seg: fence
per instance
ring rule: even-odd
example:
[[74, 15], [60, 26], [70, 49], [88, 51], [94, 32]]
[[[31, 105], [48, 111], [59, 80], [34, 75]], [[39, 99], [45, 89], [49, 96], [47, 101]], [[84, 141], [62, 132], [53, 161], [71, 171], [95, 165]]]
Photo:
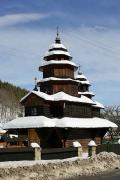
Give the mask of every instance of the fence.
[[20, 148], [0, 148], [0, 161], [12, 161], [29, 160], [37, 160], [41, 159], [45, 160], [54, 159], [61, 159], [73, 157], [81, 155], [80, 154], [80, 150], [81, 149], [72, 147], [70, 148], [61, 148], [47, 149], [43, 149], [42, 152], [40, 148], [33, 148], [27, 147], [29, 148], [23, 147]]
[[62, 159], [69, 158], [73, 157], [78, 156], [78, 148], [70, 147], [72, 148], [61, 148], [47, 149], [43, 149], [41, 155], [41, 159], [49, 160], [50, 159]]
[[35, 158], [34, 159], [35, 155], [35, 151], [34, 148], [0, 148], [0, 161], [13, 161], [28, 160], [34, 160]]
[[96, 149], [96, 154], [97, 154], [103, 151], [109, 152], [113, 152], [119, 155], [120, 155], [120, 144], [108, 144], [110, 143], [106, 144], [98, 145]]
[[[12, 161], [29, 160], [38, 160], [43, 159], [41, 160], [58, 159], [62, 159], [74, 157], [78, 156], [81, 157], [82, 151], [81, 147], [75, 148], [76, 147], [64, 148], [44, 149], [42, 151], [40, 148], [24, 147], [20, 147], [18, 148], [0, 148], [0, 161]], [[120, 144], [101, 144], [103, 145], [98, 145], [96, 148], [96, 154], [97, 154], [103, 151], [109, 152], [113, 152], [120, 155]], [[94, 147], [91, 146], [89, 150], [93, 154]], [[90, 153], [89, 154], [90, 156]]]

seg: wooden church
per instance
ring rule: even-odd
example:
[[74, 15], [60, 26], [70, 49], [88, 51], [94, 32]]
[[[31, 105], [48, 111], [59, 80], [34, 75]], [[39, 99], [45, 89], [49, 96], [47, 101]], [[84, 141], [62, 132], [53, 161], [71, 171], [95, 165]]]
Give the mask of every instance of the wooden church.
[[93, 93], [89, 91], [90, 84], [88, 80], [82, 73], [78, 72], [78, 66], [72, 61], [72, 57], [65, 46], [61, 42], [58, 31], [54, 44], [52, 44], [43, 59], [44, 63], [39, 67], [39, 71], [43, 72], [43, 79], [37, 81], [34, 90], [30, 92], [24, 97], [21, 99], [20, 103], [24, 106], [25, 110], [25, 117], [18, 118], [13, 120], [9, 122], [5, 125], [5, 129], [11, 130], [16, 129], [19, 134], [26, 134], [28, 137], [28, 146], [30, 146], [31, 142], [37, 142], [43, 148], [55, 148], [68, 147], [73, 146], [73, 141], [78, 141], [85, 148], [88, 144], [91, 139], [95, 140], [96, 144], [101, 144], [102, 139], [108, 129], [111, 128], [118, 127], [113, 123], [100, 117], [100, 111], [103, 107], [103, 105], [97, 102], [92, 99], [94, 95]]

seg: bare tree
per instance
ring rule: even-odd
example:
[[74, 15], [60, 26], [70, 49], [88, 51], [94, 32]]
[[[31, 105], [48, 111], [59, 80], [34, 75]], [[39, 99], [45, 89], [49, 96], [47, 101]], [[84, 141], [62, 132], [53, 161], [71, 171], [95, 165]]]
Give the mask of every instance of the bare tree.
[[110, 129], [109, 133], [110, 132], [112, 137], [115, 136], [116, 136], [120, 135], [120, 105], [117, 106], [106, 106], [104, 110], [103, 111], [102, 116], [107, 119], [108, 119], [116, 124], [118, 127], [117, 129], [112, 129], [114, 130]]

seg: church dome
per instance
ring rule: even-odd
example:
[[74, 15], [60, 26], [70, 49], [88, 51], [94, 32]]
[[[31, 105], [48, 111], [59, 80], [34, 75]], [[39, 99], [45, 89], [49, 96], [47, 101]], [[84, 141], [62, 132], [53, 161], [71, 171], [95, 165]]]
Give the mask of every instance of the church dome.
[[70, 60], [72, 58], [66, 47], [61, 43], [61, 40], [58, 32], [57, 30], [57, 35], [55, 39], [55, 43], [53, 43], [45, 54], [44, 59], [45, 60], [51, 60], [52, 59], [53, 60], [59, 58], [57, 59], [61, 58], [60, 59]]

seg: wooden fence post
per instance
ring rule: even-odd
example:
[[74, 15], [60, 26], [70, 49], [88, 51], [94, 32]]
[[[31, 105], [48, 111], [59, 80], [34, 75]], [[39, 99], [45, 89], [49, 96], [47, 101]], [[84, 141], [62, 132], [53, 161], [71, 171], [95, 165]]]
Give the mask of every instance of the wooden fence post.
[[41, 160], [41, 148], [39, 147], [35, 147], [34, 150], [34, 154], [35, 152], [34, 156], [34, 160]]
[[92, 140], [88, 143], [88, 156], [90, 157], [95, 155], [96, 153], [96, 146], [97, 146], [95, 142]]
[[32, 148], [33, 146], [34, 150], [34, 160], [41, 160], [41, 149], [40, 145], [35, 142], [32, 142], [31, 145]]
[[76, 147], [78, 152], [77, 151], [78, 157], [82, 157], [82, 147], [80, 143], [81, 142], [75, 141], [73, 143], [73, 147]]
[[78, 157], [82, 157], [82, 146], [81, 146], [79, 147], [78, 148]]

